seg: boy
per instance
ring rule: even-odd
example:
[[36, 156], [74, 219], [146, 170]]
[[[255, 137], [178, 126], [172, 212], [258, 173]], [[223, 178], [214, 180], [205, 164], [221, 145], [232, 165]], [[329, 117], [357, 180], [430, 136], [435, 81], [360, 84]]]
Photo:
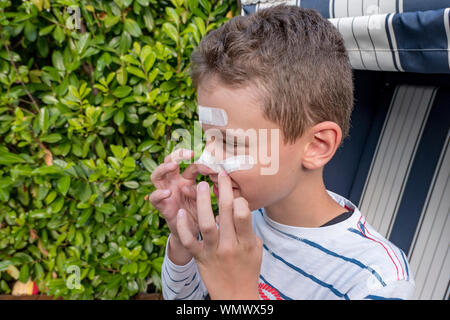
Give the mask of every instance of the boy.
[[[353, 102], [352, 75], [343, 41], [337, 30], [316, 12], [293, 6], [279, 5], [261, 10], [247, 17], [235, 17], [223, 26], [207, 35], [193, 54], [191, 76], [197, 91], [200, 118], [204, 130], [217, 129], [267, 130], [280, 131], [279, 139], [273, 136], [266, 142], [267, 149], [273, 151], [277, 146], [277, 155], [270, 160], [277, 162], [277, 170], [272, 174], [260, 174], [264, 163], [257, 161], [247, 168], [237, 161], [232, 170], [217, 170], [210, 160], [192, 164], [180, 175], [177, 160], [193, 158], [192, 152], [186, 149], [171, 155], [152, 173], [152, 180], [157, 189], [149, 198], [166, 219], [171, 232], [162, 269], [162, 291], [165, 299], [205, 299], [208, 295], [213, 299], [407, 299], [412, 297], [415, 284], [404, 253], [376, 232], [367, 222], [356, 206], [344, 198], [325, 189], [322, 176], [323, 168], [333, 156], [348, 131]], [[208, 175], [214, 183], [214, 192], [218, 198], [219, 214], [216, 222], [212, 213], [209, 186], [204, 180], [196, 186], [195, 177], [199, 174]], [[206, 146], [226, 144], [236, 139], [227, 132], [226, 140], [213, 139]], [[256, 145], [245, 142], [241, 147], [249, 154], [255, 155]], [[235, 154], [226, 152], [224, 158], [236, 159]]]

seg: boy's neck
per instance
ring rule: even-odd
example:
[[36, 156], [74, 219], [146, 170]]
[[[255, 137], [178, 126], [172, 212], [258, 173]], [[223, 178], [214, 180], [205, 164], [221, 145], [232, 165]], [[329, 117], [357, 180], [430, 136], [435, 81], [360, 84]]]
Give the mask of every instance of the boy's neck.
[[324, 184], [321, 171], [319, 172], [310, 172], [306, 174], [296, 186], [290, 194], [276, 203], [265, 207], [265, 210], [270, 219], [282, 224], [301, 227], [319, 227], [332, 219], [348, 210], [341, 206], [335, 201], [331, 197], [327, 192]]

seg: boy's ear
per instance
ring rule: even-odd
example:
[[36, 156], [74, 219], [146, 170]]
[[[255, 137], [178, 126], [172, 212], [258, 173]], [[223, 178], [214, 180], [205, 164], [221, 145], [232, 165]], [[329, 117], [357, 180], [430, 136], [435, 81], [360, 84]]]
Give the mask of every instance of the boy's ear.
[[315, 125], [307, 130], [305, 137], [307, 139], [305, 145], [302, 156], [302, 163], [305, 168], [312, 170], [323, 168], [331, 159], [334, 155], [342, 139], [342, 130], [335, 122], [325, 121]]

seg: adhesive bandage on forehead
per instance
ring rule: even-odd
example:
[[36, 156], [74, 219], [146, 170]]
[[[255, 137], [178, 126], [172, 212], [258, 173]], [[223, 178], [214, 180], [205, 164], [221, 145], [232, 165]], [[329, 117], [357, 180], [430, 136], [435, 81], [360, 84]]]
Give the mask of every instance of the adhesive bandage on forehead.
[[205, 149], [196, 163], [204, 165], [208, 167], [214, 171], [218, 173], [223, 170], [229, 173], [240, 170], [248, 170], [252, 168], [255, 162], [252, 156], [248, 155], [240, 155], [227, 158], [219, 162], [209, 151]]
[[228, 120], [227, 113], [222, 109], [209, 107], [198, 105], [198, 110], [199, 120], [202, 124], [218, 126], [226, 126], [228, 122]]

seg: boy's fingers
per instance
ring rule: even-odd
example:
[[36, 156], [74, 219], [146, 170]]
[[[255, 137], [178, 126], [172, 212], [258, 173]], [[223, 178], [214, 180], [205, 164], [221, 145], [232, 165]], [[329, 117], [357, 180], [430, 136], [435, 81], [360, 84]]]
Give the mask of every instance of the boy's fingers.
[[248, 202], [242, 197], [240, 197], [233, 200], [233, 216], [234, 224], [236, 232], [237, 240], [240, 242], [251, 242], [254, 236], [252, 225], [252, 217], [251, 212], [248, 206]]
[[158, 189], [156, 190], [150, 194], [149, 201], [154, 205], [156, 205], [161, 201], [167, 198], [171, 195], [171, 190], [167, 189]]
[[220, 227], [220, 219], [219, 215], [216, 215], [215, 219], [216, 221], [216, 225]]
[[219, 197], [218, 201], [220, 221], [221, 221], [219, 235], [221, 244], [232, 242], [236, 240], [236, 233], [234, 228], [233, 217], [233, 199], [234, 199], [231, 181], [230, 177], [226, 174], [225, 170], [218, 174], [218, 181]]
[[187, 167], [181, 175], [186, 179], [189, 179], [195, 181], [196, 178], [199, 174], [204, 175], [216, 174], [217, 172], [206, 166], [202, 164], [196, 163], [192, 163]]
[[205, 249], [210, 250], [210, 249], [214, 250], [217, 246], [218, 238], [218, 232], [213, 213], [211, 205], [211, 201], [209, 183], [203, 181], [198, 184], [197, 189], [197, 210], [198, 222], [199, 228], [202, 234], [205, 247]]
[[196, 178], [199, 173], [199, 168], [197, 164], [190, 164], [183, 172], [182, 174], [181, 174], [183, 178], [196, 181], [195, 180]]
[[193, 150], [190, 150], [181, 148], [174, 151], [172, 153], [165, 157], [164, 162], [165, 163], [173, 162], [177, 162], [177, 163], [183, 160], [187, 160], [192, 158], [194, 154]]
[[163, 180], [164, 180], [166, 174], [174, 171], [178, 168], [178, 164], [174, 162], [170, 162], [168, 163], [164, 163], [160, 165], [152, 172], [151, 177], [151, 181], [152, 181], [154, 185], [158, 187], [158, 184]]
[[181, 190], [185, 196], [192, 199], [196, 199], [197, 194], [196, 190], [196, 186], [194, 185], [192, 186], [183, 186], [181, 189]]
[[189, 223], [186, 211], [183, 209], [179, 209], [177, 216], [177, 228], [178, 236], [182, 244], [194, 257], [198, 257], [201, 251], [201, 244], [192, 233], [189, 227]]

